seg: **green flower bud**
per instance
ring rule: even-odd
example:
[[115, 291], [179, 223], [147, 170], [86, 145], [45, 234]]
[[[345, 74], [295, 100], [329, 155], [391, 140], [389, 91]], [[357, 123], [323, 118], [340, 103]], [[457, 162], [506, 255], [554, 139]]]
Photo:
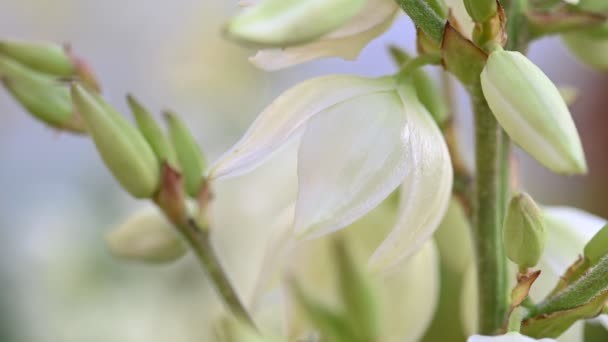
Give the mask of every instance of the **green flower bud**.
[[538, 262], [543, 252], [546, 240], [546, 233], [543, 216], [540, 209], [529, 195], [525, 193], [522, 193], [513, 197], [510, 202], [506, 214], [503, 227], [503, 241], [507, 257], [522, 268], [534, 267]]
[[157, 211], [144, 210], [135, 214], [123, 223], [108, 233], [106, 237], [106, 243], [113, 255], [118, 257], [151, 263], [162, 263], [174, 261], [183, 256], [187, 250], [184, 244], [171, 225], [161, 213]]
[[489, 106], [500, 124], [514, 141], [544, 166], [555, 172], [565, 174], [578, 174], [585, 173], [587, 169], [583, 148], [577, 131], [567, 106], [558, 89], [540, 69], [519, 52], [498, 50], [491, 53], [481, 75], [481, 82], [483, 93]]
[[260, 3], [244, 11], [235, 17], [227, 24], [226, 31], [229, 37], [246, 44], [264, 47], [282, 47], [306, 43], [314, 40], [336, 29], [358, 14], [365, 4], [367, 0], [265, 0]]
[[159, 187], [160, 179], [160, 165], [152, 149], [140, 132], [128, 123], [126, 119], [118, 113], [97, 94], [86, 90], [81, 86], [76, 84], [72, 86], [71, 93], [75, 108], [79, 112], [86, 124], [97, 149], [106, 165], [123, 188], [136, 198], [149, 198], [153, 196]]
[[608, 32], [605, 37], [603, 37], [595, 32], [582, 31], [584, 32], [577, 32], [561, 35], [562, 39], [569, 50], [578, 60], [584, 64], [601, 71], [608, 71]]
[[37, 43], [14, 41], [0, 41], [0, 55], [4, 55], [30, 68], [40, 72], [57, 76], [69, 77], [74, 75], [76, 71], [76, 67], [71, 56], [65, 48], [56, 44], [44, 43]]
[[204, 156], [194, 138], [181, 120], [174, 114], [166, 111], [165, 115], [168, 125], [170, 138], [177, 153], [177, 156], [184, 179], [184, 186], [187, 193], [193, 197], [197, 196], [204, 180], [203, 174], [206, 167], [206, 162]]
[[605, 225], [602, 229], [597, 232], [584, 248], [584, 253], [585, 257], [589, 260], [592, 266], [596, 264], [604, 256], [608, 253], [608, 225]]
[[179, 170], [179, 165], [177, 161], [177, 156], [174, 148], [169, 140], [161, 128], [147, 110], [132, 96], [128, 94], [127, 98], [128, 104], [135, 118], [137, 126], [152, 149], [159, 161], [168, 163], [174, 170]]
[[473, 20], [475, 22], [479, 23], [483, 23], [487, 21], [497, 14], [497, 5], [496, 0], [464, 0], [464, 4], [467, 12]]
[[27, 68], [19, 63], [4, 57], [0, 56], [0, 79], [6, 88], [17, 101], [29, 112], [38, 119], [53, 127], [78, 132], [82, 132], [86, 131], [84, 124], [80, 118], [74, 113], [70, 96], [69, 91], [66, 85], [61, 83], [52, 77]]

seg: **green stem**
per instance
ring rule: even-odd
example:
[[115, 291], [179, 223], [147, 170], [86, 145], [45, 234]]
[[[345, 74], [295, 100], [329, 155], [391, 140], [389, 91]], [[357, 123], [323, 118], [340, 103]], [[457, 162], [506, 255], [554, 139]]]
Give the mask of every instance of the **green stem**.
[[214, 251], [211, 243], [208, 229], [199, 227], [198, 223], [194, 219], [191, 218], [177, 228], [189, 244], [206, 272], [211, 279], [223, 301], [232, 313], [238, 318], [249, 324], [255, 328], [255, 324], [242, 302], [240, 300], [227, 275], [222, 267], [219, 259]]
[[418, 27], [423, 31], [437, 43], [442, 40], [445, 23], [445, 20], [438, 14], [432, 8], [426, 0], [395, 0], [398, 5], [405, 11], [415, 24]]
[[522, 321], [524, 320], [528, 313], [528, 310], [521, 306], [516, 308], [512, 311], [508, 321], [507, 327], [507, 331], [510, 332], [520, 332], [521, 326]]
[[553, 312], [574, 308], [585, 304], [603, 292], [608, 290], [608, 260], [608, 256], [604, 256], [597, 265], [593, 268], [583, 277], [553, 297], [548, 298], [537, 305], [533, 313], [535, 315], [549, 314]]
[[475, 120], [476, 156], [476, 174], [473, 233], [475, 246], [478, 279], [479, 301], [478, 320], [480, 333], [490, 335], [503, 324], [507, 307], [507, 293], [506, 260], [502, 242], [499, 222], [498, 181], [499, 176], [497, 139], [498, 135], [498, 125], [483, 95], [480, 84], [475, 84], [471, 90]]
[[510, 197], [510, 171], [511, 141], [507, 133], [502, 129], [500, 129], [498, 147], [499, 178], [498, 191], [498, 207], [499, 211], [498, 213], [499, 223], [502, 228], [507, 204]]

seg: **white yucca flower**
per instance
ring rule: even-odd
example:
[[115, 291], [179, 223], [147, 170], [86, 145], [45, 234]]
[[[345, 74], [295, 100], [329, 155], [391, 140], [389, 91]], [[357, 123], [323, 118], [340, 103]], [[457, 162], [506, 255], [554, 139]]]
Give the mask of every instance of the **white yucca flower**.
[[[355, 1], [349, 0], [349, 5], [345, 6], [338, 0], [328, 0], [316, 1], [324, 7], [334, 7], [342, 9], [322, 9], [322, 13], [328, 14], [328, 24], [320, 28], [319, 21], [320, 16], [309, 3], [313, 5], [314, 1], [298, 1], [294, 2], [299, 6], [286, 4], [279, 8], [264, 13], [237, 25], [230, 24], [227, 28], [228, 35], [239, 41], [260, 46], [261, 41], [268, 40], [273, 42], [259, 51], [249, 60], [257, 67], [267, 70], [277, 70], [319, 58], [330, 57], [340, 57], [347, 60], [355, 60], [360, 52], [369, 42], [383, 33], [390, 27], [399, 8], [393, 0], [362, 0]], [[264, 30], [257, 39], [251, 39], [252, 26], [260, 27]], [[294, 17], [299, 18], [297, 28], [293, 29]], [[263, 6], [263, 2], [249, 7]], [[286, 0], [271, 0], [275, 2]]]
[[446, 144], [440, 131], [428, 112], [418, 100], [410, 84], [398, 82], [393, 76], [373, 79], [350, 75], [331, 75], [308, 80], [286, 91], [262, 112], [238, 143], [213, 165], [208, 176], [212, 179], [239, 175], [255, 168], [290, 140], [299, 139], [298, 164], [298, 193], [295, 205], [294, 233], [302, 237], [316, 237], [341, 229], [358, 219], [375, 207], [401, 184], [401, 201], [400, 216], [394, 228], [370, 259], [374, 267], [383, 269], [416, 252], [433, 234], [446, 210], [452, 187], [452, 168]]

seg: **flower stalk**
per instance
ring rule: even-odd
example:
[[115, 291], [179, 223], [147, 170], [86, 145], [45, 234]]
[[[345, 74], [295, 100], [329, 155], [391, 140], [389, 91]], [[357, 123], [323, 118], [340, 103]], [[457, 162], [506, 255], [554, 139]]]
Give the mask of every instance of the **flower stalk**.
[[498, 124], [482, 94], [481, 87], [477, 85], [472, 87], [471, 95], [473, 102], [475, 126], [476, 156], [476, 180], [474, 198], [474, 216], [473, 233], [476, 256], [479, 296], [478, 327], [481, 334], [491, 334], [502, 325], [507, 308], [507, 297], [506, 260], [501, 238], [501, 231], [499, 221], [498, 181], [500, 172], [498, 168]]

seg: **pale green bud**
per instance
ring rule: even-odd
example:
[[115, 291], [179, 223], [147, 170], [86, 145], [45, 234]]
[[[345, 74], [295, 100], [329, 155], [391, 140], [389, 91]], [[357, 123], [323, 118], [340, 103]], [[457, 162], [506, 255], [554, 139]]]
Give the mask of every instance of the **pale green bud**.
[[229, 37], [245, 44], [263, 47], [283, 47], [307, 43], [333, 31], [355, 16], [365, 6], [366, 0], [265, 0], [260, 3], [247, 9], [235, 17], [227, 24], [226, 31]]
[[473, 20], [475, 22], [479, 23], [483, 23], [487, 21], [497, 14], [497, 4], [496, 0], [464, 0], [464, 4], [467, 12]]
[[583, 148], [577, 131], [567, 106], [558, 89], [544, 73], [520, 52], [498, 50], [491, 53], [481, 75], [481, 82], [483, 93], [489, 106], [500, 124], [514, 141], [544, 166], [555, 172], [563, 174], [578, 174], [585, 173], [587, 169]]
[[569, 50], [578, 60], [584, 64], [601, 71], [608, 71], [608, 34], [604, 37], [599, 36], [592, 32], [583, 31], [585, 32], [576, 32], [562, 35], [562, 39]]
[[97, 94], [89, 91], [76, 84], [71, 89], [74, 106], [85, 122], [98, 151], [106, 165], [123, 188], [136, 198], [150, 198], [156, 193], [160, 182], [160, 165], [152, 149], [141, 133]]
[[164, 216], [159, 211], [155, 210], [144, 210], [136, 213], [120, 225], [108, 233], [106, 237], [106, 243], [113, 255], [123, 258], [152, 263], [163, 263], [173, 261], [183, 256], [187, 250], [183, 242], [176, 233], [174, 229]]
[[72, 58], [65, 47], [54, 44], [41, 42], [42, 43], [36, 43], [16, 41], [0, 41], [0, 55], [4, 55], [32, 69], [45, 73], [57, 76], [69, 77], [74, 75], [76, 71], [76, 66]]
[[586, 258], [590, 261], [591, 265], [595, 265], [600, 259], [608, 253], [608, 225], [605, 225], [602, 229], [597, 232], [584, 248], [584, 254]]
[[170, 138], [176, 151], [182, 174], [184, 178], [184, 186], [187, 193], [193, 197], [197, 196], [200, 190], [204, 180], [203, 174], [206, 167], [206, 161], [204, 156], [194, 138], [181, 120], [174, 114], [166, 111], [165, 115], [168, 125]]
[[0, 56], [0, 79], [6, 88], [17, 101], [29, 112], [35, 117], [49, 125], [58, 128], [78, 132], [82, 132], [86, 131], [84, 124], [80, 118], [74, 113], [70, 96], [69, 91], [66, 85], [61, 83], [52, 77], [35, 71], [28, 68], [19, 63], [4, 57]]
[[179, 170], [179, 165], [177, 161], [177, 156], [174, 148], [168, 138], [149, 112], [131, 95], [127, 95], [127, 101], [136, 121], [137, 126], [152, 149], [157, 157], [159, 161], [168, 163], [174, 170]]
[[503, 226], [503, 241], [506, 254], [509, 259], [523, 268], [534, 267], [538, 262], [543, 252], [546, 240], [546, 231], [543, 216], [540, 209], [529, 195], [525, 193], [522, 193], [513, 197], [510, 202], [507, 210]]

